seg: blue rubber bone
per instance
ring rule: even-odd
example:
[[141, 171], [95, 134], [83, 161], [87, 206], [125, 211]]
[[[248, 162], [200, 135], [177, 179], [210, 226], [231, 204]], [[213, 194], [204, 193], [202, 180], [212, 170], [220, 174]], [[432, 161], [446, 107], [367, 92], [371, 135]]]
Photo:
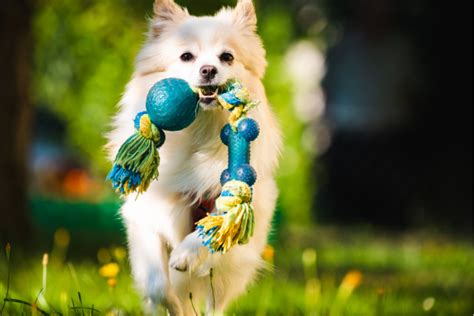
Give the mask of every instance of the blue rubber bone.
[[221, 176], [221, 184], [223, 185], [228, 182], [234, 180], [245, 182], [250, 186], [254, 185], [257, 179], [257, 174], [253, 167], [250, 166], [250, 143], [258, 137], [260, 131], [258, 123], [254, 120], [249, 118], [245, 118], [238, 123], [236, 131], [235, 131], [229, 123], [222, 129], [221, 136], [222, 141], [229, 149], [228, 164], [229, 168], [224, 171]]

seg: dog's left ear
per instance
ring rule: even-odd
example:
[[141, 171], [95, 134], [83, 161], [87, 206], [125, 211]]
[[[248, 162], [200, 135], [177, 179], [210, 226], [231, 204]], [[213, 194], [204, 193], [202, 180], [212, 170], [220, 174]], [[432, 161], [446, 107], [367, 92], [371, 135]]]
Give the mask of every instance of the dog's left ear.
[[257, 28], [257, 17], [255, 7], [252, 0], [238, 0], [237, 6], [234, 11], [234, 15], [235, 23], [241, 27], [248, 30], [255, 32]]

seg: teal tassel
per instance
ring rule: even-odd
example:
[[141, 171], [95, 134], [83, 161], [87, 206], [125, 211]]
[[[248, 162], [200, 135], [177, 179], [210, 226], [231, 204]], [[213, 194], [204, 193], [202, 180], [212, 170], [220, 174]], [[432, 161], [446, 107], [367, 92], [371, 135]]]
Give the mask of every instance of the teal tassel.
[[152, 181], [158, 178], [159, 174], [158, 169], [160, 162], [160, 158], [157, 149], [162, 146], [165, 140], [165, 136], [164, 132], [154, 125], [146, 112], [141, 112], [135, 120], [136, 133], [128, 139], [121, 147], [115, 159], [113, 168], [107, 178], [111, 181], [114, 188], [119, 193], [125, 196], [135, 192], [142, 193], [148, 189]]

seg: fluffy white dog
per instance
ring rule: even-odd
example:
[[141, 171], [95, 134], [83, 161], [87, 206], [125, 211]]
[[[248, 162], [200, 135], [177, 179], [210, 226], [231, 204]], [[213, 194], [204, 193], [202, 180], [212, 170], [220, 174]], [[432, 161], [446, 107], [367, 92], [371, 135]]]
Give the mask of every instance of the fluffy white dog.
[[[155, 0], [154, 13], [146, 42], [137, 59], [135, 71], [120, 104], [120, 109], [114, 121], [113, 130], [109, 135], [110, 155], [114, 157], [119, 147], [133, 132], [133, 120], [136, 114], [144, 110], [147, 93], [154, 83], [165, 78], [173, 77], [185, 79], [192, 86], [204, 87], [210, 92], [201, 96], [200, 105], [202, 109], [196, 121], [188, 128], [180, 132], [168, 133], [165, 145], [160, 149], [161, 161], [159, 180], [154, 182], [148, 192], [138, 197], [132, 196], [126, 201], [121, 211], [127, 229], [132, 270], [138, 288], [145, 299], [149, 313], [155, 311], [158, 304], [164, 305], [172, 315], [194, 315], [190, 299], [191, 292], [196, 306], [206, 301], [208, 313], [223, 313], [227, 305], [243, 292], [263, 265], [261, 254], [265, 247], [278, 194], [278, 190], [274, 179], [281, 143], [280, 132], [275, 118], [269, 106], [261, 80], [266, 70], [265, 52], [261, 40], [256, 33], [257, 20], [252, 0], [239, 0], [236, 8], [224, 8], [214, 16], [198, 17], [192, 16], [172, 0]], [[251, 165], [256, 169], [259, 177], [253, 191], [256, 225], [255, 234], [249, 244], [235, 247], [227, 254], [212, 254], [202, 246], [202, 241], [194, 230], [195, 220], [202, 216], [196, 210], [202, 209], [206, 201], [213, 201], [220, 193], [220, 174], [227, 166], [227, 149], [220, 141], [220, 130], [226, 124], [228, 112], [218, 109], [213, 91], [235, 77], [249, 89], [252, 99], [260, 101], [260, 105], [249, 115], [261, 125], [261, 135], [252, 145]], [[209, 275], [212, 268], [213, 273], [212, 288]]]

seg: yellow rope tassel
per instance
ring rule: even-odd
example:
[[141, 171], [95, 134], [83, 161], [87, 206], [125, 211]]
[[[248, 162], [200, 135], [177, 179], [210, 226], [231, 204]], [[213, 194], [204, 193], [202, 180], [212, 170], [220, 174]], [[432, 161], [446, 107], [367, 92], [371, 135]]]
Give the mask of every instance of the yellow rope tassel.
[[238, 82], [231, 82], [229, 85], [229, 92], [224, 94], [218, 95], [218, 101], [221, 107], [229, 111], [230, 113], [229, 121], [231, 125], [235, 130], [239, 122], [251, 109], [258, 104], [250, 101], [250, 95], [248, 90]]
[[222, 194], [216, 201], [217, 215], [210, 215], [197, 223], [199, 229], [204, 240], [205, 245], [214, 251], [227, 252], [235, 245], [240, 245], [247, 244], [253, 235], [255, 222], [253, 208], [251, 204], [252, 196], [252, 190], [246, 183], [239, 181], [230, 181], [224, 185]]
[[141, 134], [146, 138], [152, 140], [156, 143], [160, 143], [160, 138], [161, 136], [158, 127], [155, 126], [151, 121], [149, 116], [148, 115], [144, 115], [140, 117], [140, 121], [139, 128]]

